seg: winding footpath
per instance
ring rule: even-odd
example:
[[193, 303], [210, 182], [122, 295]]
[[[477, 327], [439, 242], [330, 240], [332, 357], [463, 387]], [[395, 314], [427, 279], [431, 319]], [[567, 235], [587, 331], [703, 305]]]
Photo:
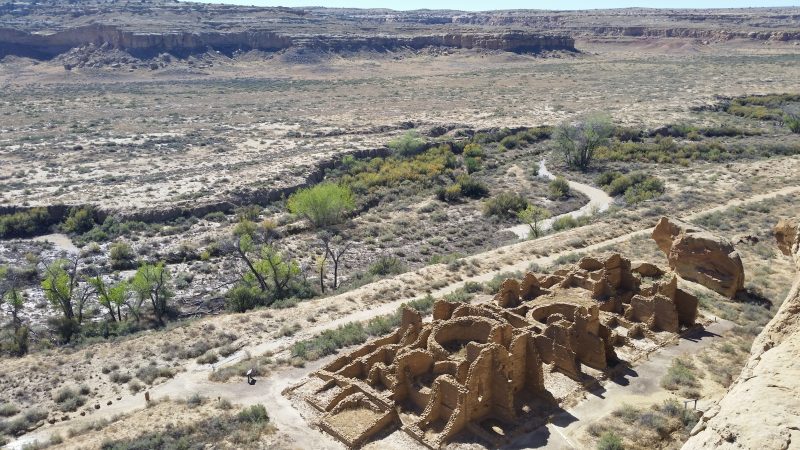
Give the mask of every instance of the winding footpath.
[[[573, 181], [568, 181], [570, 188], [587, 196], [590, 201], [580, 209], [553, 217], [545, 220], [541, 222], [540, 227], [543, 232], [550, 230], [554, 222], [559, 219], [566, 216], [570, 216], [576, 219], [582, 217], [591, 215], [606, 211], [615, 200], [604, 191], [589, 185]], [[527, 239], [530, 234], [530, 226], [526, 224], [521, 224], [501, 230], [512, 232], [521, 239]], [[547, 168], [544, 160], [540, 160], [539, 167], [537, 176], [548, 180], [552, 180], [556, 178]]]
[[[184, 371], [167, 381], [150, 389], [151, 398], [158, 399], [168, 396], [173, 399], [183, 399], [197, 393], [209, 398], [221, 397], [242, 405], [262, 403], [270, 413], [270, 417], [281, 433], [291, 439], [296, 448], [343, 449], [343, 446], [325, 434], [309, 426], [299, 413], [281, 393], [283, 389], [300, 380], [321, 365], [325, 360], [311, 363], [302, 368], [290, 368], [282, 369], [265, 378], [259, 379], [255, 386], [249, 386], [244, 381], [233, 383], [223, 383], [211, 382], [208, 378], [212, 371], [235, 363], [250, 355], [256, 356], [269, 352], [276, 355], [289, 350], [294, 343], [350, 322], [362, 321], [392, 312], [411, 298], [403, 298], [371, 307], [356, 310], [335, 320], [305, 328], [290, 338], [275, 339], [265, 334], [265, 341], [242, 349], [214, 366], [189, 363]], [[652, 227], [631, 232], [580, 248], [572, 248], [546, 256], [532, 257], [521, 252], [517, 262], [499, 267], [495, 266], [484, 272], [431, 292], [433, 296], [438, 297], [452, 292], [462, 287], [467, 282], [487, 282], [498, 274], [510, 271], [525, 271], [532, 263], [544, 267], [553, 264], [559, 257], [576, 252], [590, 252], [652, 232]], [[44, 426], [9, 443], [7, 448], [18, 449], [35, 441], [46, 442], [55, 434], [66, 435], [68, 430], [88, 424], [101, 418], [108, 418], [145, 408], [146, 404], [142, 395], [124, 397], [112, 405], [103, 408], [101, 415], [78, 416], [66, 421]], [[723, 210], [729, 207], [755, 203], [779, 196], [800, 193], [800, 186], [788, 186], [781, 189], [743, 199], [732, 200], [724, 204], [680, 217], [684, 220], [692, 220], [706, 214]], [[551, 234], [537, 240], [513, 244], [481, 254], [465, 258], [465, 260], [478, 259], [491, 252], [513, 253], [522, 246], [551, 239], [555, 236]], [[597, 198], [584, 207], [589, 214], [593, 209], [592, 203], [599, 209], [610, 204], [608, 195], [595, 192]], [[352, 292], [319, 300], [326, 302], [335, 302], [354, 294]], [[586, 188], [600, 190], [578, 183], [570, 183], [576, 190]], [[556, 434], [572, 431], [559, 428], [550, 430]], [[542, 163], [540, 173], [549, 174]], [[638, 366], [634, 369], [643, 373], [645, 369]], [[405, 281], [404, 274], [394, 278]], [[704, 346], [711, 339], [702, 339]], [[590, 409], [600, 406], [594, 402]], [[575, 417], [583, 419], [576, 411]], [[541, 445], [548, 445], [546, 439]], [[619, 387], [624, 391], [628, 386]]]

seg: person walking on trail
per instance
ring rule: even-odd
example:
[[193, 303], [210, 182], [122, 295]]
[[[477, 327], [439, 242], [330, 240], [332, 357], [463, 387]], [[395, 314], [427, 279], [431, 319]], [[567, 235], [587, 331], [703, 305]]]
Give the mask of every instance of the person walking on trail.
[[246, 374], [248, 384], [253, 385], [255, 381], [254, 377], [253, 376], [253, 370], [252, 368], [248, 370]]

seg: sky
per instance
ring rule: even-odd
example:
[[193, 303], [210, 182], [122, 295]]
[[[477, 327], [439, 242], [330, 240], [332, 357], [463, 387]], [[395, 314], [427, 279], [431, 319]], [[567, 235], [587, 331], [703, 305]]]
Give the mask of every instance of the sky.
[[428, 9], [451, 9], [471, 11], [509, 9], [592, 9], [638, 7], [661, 8], [726, 8], [784, 6], [800, 6], [800, 0], [665, 0], [656, 1], [638, 0], [565, 0], [553, 1], [531, 0], [484, 0], [480, 1], [460, 0], [202, 0], [213, 3], [226, 3], [243, 5], [296, 7], [303, 6], [345, 7], [356, 8], [387, 8], [399, 10]]

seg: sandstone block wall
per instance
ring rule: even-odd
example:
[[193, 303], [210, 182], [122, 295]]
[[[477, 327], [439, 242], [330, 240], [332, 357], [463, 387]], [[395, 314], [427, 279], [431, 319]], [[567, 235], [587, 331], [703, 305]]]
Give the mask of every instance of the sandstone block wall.
[[[471, 433], [498, 446], [506, 436], [489, 432], [482, 422], [491, 419], [507, 425], [512, 429], [522, 423], [528, 413], [522, 405], [522, 399], [538, 398], [543, 402], [553, 402], [545, 387], [545, 371], [558, 371], [576, 380], [582, 380], [585, 365], [602, 372], [619, 361], [614, 347], [626, 341], [614, 329], [621, 324], [632, 327], [639, 321], [650, 330], [678, 331], [680, 326], [693, 324], [697, 303], [691, 295], [679, 290], [674, 276], [667, 281], [655, 280], [643, 289], [640, 276], [633, 274], [630, 261], [616, 254], [604, 259], [584, 258], [572, 269], [560, 271], [541, 280], [529, 272], [522, 281], [506, 280], [491, 303], [473, 305], [439, 300], [433, 307], [433, 322], [423, 323], [419, 314], [410, 310], [403, 311], [401, 326], [389, 336], [373, 341], [329, 363], [314, 375], [319, 382], [306, 400], [321, 412], [320, 426], [348, 446], [357, 446], [387, 427], [396, 426], [427, 446], [437, 448], [460, 433]], [[398, 408], [406, 413], [396, 414]]]

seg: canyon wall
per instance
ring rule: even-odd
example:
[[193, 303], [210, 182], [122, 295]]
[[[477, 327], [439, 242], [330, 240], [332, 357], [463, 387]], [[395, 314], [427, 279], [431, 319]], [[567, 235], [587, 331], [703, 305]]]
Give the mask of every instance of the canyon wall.
[[687, 450], [715, 448], [720, 449], [779, 449], [800, 448], [800, 319], [800, 235], [800, 221], [781, 221], [774, 231], [781, 251], [794, 259], [798, 272], [795, 282], [775, 317], [770, 321], [753, 343], [749, 360], [739, 377], [719, 403], [708, 410], [694, 429], [690, 438], [682, 449]]
[[495, 50], [523, 53], [534, 53], [544, 51], [575, 51], [574, 40], [568, 36], [512, 31], [489, 33], [472, 32], [413, 35], [344, 35], [308, 34], [288, 35], [269, 30], [219, 31], [166, 31], [162, 33], [129, 31], [110, 25], [94, 24], [48, 33], [32, 33], [9, 28], [0, 28], [0, 56], [13, 55], [37, 58], [52, 58], [73, 48], [91, 44], [98, 45], [108, 44], [114, 48], [124, 50], [137, 57], [150, 57], [165, 52], [179, 56], [202, 52], [212, 49], [229, 54], [237, 50], [246, 51], [250, 50], [277, 51], [295, 47], [330, 52], [368, 50], [385, 51], [405, 48], [418, 49], [434, 46], [440, 47]]

